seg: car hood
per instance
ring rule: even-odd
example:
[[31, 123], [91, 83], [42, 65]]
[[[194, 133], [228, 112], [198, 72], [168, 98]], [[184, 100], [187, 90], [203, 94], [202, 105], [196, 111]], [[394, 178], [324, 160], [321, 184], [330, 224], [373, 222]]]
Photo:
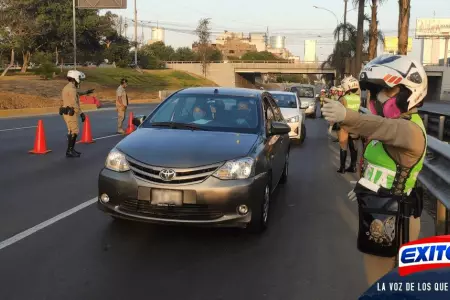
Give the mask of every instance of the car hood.
[[285, 119], [291, 118], [296, 116], [300, 115], [299, 110], [296, 108], [280, 108], [282, 114]]
[[198, 131], [157, 128], [140, 128], [120, 142], [116, 147], [120, 151], [134, 159], [146, 164], [154, 166], [177, 168], [188, 168], [202, 166], [221, 162], [246, 156], [250, 151], [259, 136], [255, 134], [242, 134], [226, 132]]
[[301, 97], [303, 98], [299, 98], [301, 102], [307, 103], [311, 103], [310, 104], [315, 102], [315, 98], [305, 98]]

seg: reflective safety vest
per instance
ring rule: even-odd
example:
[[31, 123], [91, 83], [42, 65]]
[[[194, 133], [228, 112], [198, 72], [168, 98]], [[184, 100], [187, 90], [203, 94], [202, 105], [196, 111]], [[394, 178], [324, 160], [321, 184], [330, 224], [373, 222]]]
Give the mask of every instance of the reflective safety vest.
[[423, 163], [426, 152], [427, 140], [426, 131], [421, 118], [417, 113], [412, 115], [411, 121], [418, 125], [422, 129], [425, 139], [425, 145], [424, 152], [421, 158], [413, 167], [409, 168], [404, 167], [395, 162], [386, 151], [382, 142], [373, 139], [367, 146], [364, 153], [364, 162], [363, 177], [375, 184], [383, 187], [391, 191], [395, 195], [409, 195], [414, 187], [419, 173], [423, 167]]
[[347, 104], [347, 108], [358, 112], [360, 107], [361, 102], [360, 97], [356, 94], [347, 94], [349, 95], [345, 95], [344, 98], [345, 99]]

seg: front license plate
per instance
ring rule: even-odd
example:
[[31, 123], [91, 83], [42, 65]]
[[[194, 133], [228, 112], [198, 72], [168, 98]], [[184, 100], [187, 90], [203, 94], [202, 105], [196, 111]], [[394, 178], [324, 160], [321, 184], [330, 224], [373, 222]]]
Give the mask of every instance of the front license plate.
[[183, 201], [182, 198], [183, 198], [182, 191], [172, 190], [151, 189], [151, 204], [153, 205], [164, 206], [182, 206]]

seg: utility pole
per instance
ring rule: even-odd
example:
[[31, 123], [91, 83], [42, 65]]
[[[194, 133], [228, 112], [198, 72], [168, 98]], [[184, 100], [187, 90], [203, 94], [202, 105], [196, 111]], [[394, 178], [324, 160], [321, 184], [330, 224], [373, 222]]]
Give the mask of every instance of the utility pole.
[[137, 15], [137, 6], [136, 4], [137, 0], [134, 0], [134, 15], [135, 23], [135, 37], [134, 35], [135, 41], [135, 66], [137, 69], [137, 57], [138, 45], [137, 38], [138, 32]]
[[73, 0], [73, 37], [74, 55], [74, 70], [76, 70], [77, 62], [77, 57], [76, 59], [77, 54], [76, 35], [76, 2], [77, 1]]
[[347, 4], [348, 0], [344, 0], [344, 4], [345, 8], [344, 13], [344, 24], [343, 37], [343, 41], [347, 40], [346, 39], [346, 27], [347, 11]]

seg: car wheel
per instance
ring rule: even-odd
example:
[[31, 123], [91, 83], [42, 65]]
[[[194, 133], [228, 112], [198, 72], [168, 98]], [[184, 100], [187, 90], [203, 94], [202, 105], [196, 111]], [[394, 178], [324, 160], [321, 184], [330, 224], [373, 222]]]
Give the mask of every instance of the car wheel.
[[300, 140], [300, 144], [303, 144], [306, 137], [306, 127], [304, 123], [301, 126], [301, 133]]
[[261, 202], [252, 213], [252, 218], [249, 225], [248, 230], [253, 233], [261, 233], [266, 230], [268, 226], [270, 206], [270, 200], [271, 192], [269, 183], [267, 183], [264, 189], [264, 194], [263, 198]]
[[280, 181], [280, 183], [283, 184], [287, 182], [289, 173], [289, 153], [287, 153], [286, 156], [285, 161], [286, 159], [284, 168]]

